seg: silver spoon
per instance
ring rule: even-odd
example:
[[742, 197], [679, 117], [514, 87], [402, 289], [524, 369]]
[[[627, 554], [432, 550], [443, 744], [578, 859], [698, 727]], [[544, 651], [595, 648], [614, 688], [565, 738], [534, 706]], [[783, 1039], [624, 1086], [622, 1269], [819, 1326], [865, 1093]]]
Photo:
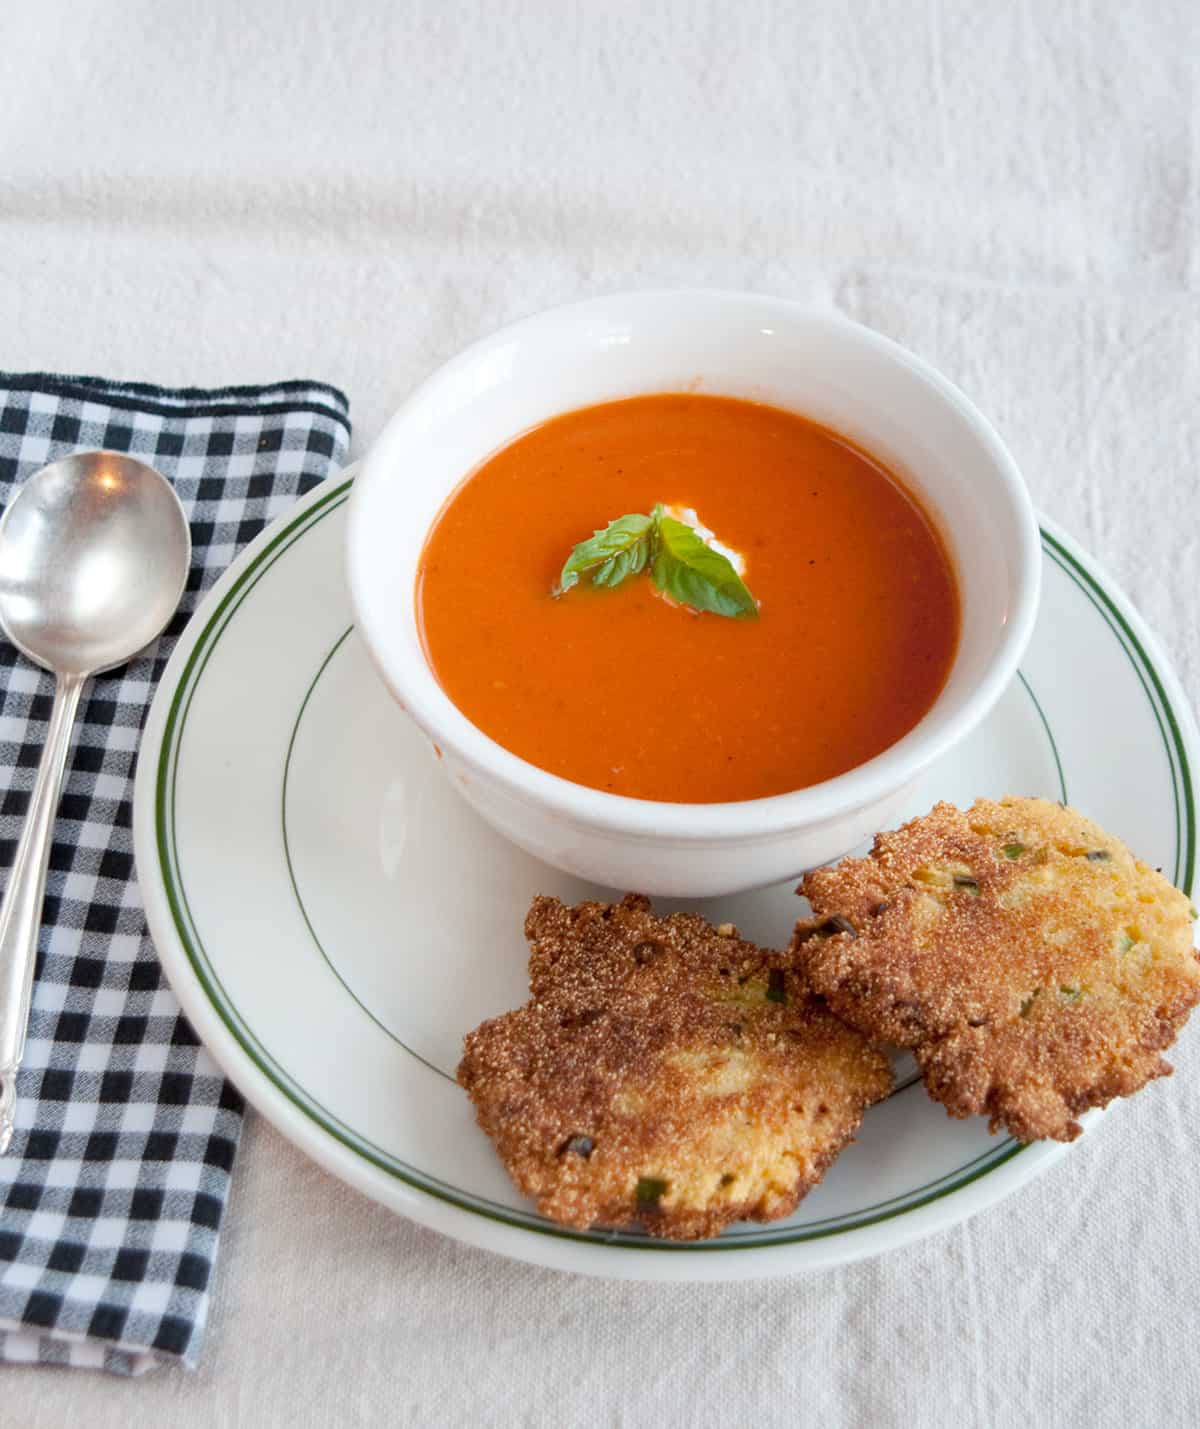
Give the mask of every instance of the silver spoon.
[[40, 469], [22, 485], [0, 520], [0, 627], [20, 652], [55, 675], [56, 690], [43, 753], [0, 914], [0, 1154], [8, 1148], [14, 1128], [16, 1075], [24, 1049], [51, 839], [73, 724], [85, 682], [93, 674], [124, 664], [161, 632], [177, 607], [187, 579], [191, 549], [189, 528], [179, 500], [165, 478], [152, 467], [116, 452], [93, 451], [71, 455]]

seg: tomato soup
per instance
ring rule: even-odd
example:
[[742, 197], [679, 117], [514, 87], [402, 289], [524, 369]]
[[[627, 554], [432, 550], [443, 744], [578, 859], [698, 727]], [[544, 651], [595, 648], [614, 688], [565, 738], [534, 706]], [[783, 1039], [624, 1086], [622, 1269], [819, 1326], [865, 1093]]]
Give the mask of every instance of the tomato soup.
[[[701, 803], [745, 800], [800, 789], [847, 771], [885, 750], [916, 724], [933, 704], [949, 673], [959, 634], [959, 599], [948, 556], [927, 514], [894, 474], [840, 435], [790, 412], [738, 399], [672, 394], [626, 399], [569, 412], [528, 431], [482, 463], [450, 496], [427, 537], [416, 584], [417, 615], [427, 660], [448, 697], [484, 734], [536, 766], [580, 784], [642, 799]], [[657, 503], [691, 509], [717, 542], [744, 558], [744, 580], [758, 605], [758, 618], [736, 619], [671, 603], [643, 572], [607, 589], [584, 582], [556, 596], [558, 575], [573, 547], [624, 513], [650, 513]]]

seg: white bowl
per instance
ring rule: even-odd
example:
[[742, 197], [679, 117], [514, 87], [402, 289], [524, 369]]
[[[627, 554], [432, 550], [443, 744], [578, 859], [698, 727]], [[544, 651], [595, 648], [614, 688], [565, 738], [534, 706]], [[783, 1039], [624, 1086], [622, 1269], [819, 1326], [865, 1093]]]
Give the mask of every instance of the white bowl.
[[[983, 719], [1013, 677], [1033, 627], [1040, 587], [1040, 540], [1031, 501], [1014, 462], [995, 432], [965, 396], [927, 365], [882, 336], [832, 313], [781, 299], [729, 292], [666, 291], [620, 295], [577, 303], [522, 320], [473, 345], [426, 380], [391, 418], [365, 459], [349, 504], [347, 570], [360, 633], [388, 687], [443, 755], [446, 771], [477, 811], [508, 838], [550, 864], [603, 885], [671, 896], [713, 896], [779, 881], [837, 857], [889, 823], [916, 778]], [[567, 410], [632, 395], [683, 390], [748, 398], [794, 410], [850, 437], [901, 475], [939, 524], [955, 564], [962, 604], [961, 641], [946, 686], [923, 720], [877, 757], [819, 785], [772, 797], [721, 804], [679, 804], [631, 799], [579, 785], [542, 770], [501, 747], [469, 721], [442, 691], [423, 654], [415, 616], [414, 580], [425, 535], [451, 490], [483, 459], [531, 426]]]

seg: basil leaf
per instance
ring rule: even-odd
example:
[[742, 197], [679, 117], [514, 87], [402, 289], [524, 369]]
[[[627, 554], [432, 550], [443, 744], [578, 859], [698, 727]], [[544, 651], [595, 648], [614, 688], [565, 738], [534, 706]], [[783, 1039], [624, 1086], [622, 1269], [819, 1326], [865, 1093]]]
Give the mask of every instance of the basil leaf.
[[757, 618], [757, 604], [729, 559], [705, 543], [704, 539], [691, 527], [667, 515], [661, 503], [648, 515], [626, 513], [576, 546], [563, 567], [554, 594], [558, 596], [571, 589], [586, 575], [595, 586], [612, 588], [648, 568], [657, 587], [681, 605], [734, 618]]
[[652, 517], [638, 514], [629, 514], [619, 517], [602, 530], [597, 530], [591, 538], [576, 545], [560, 572], [557, 594], [561, 594], [576, 585], [581, 575], [590, 574], [593, 585], [614, 588], [630, 575], [637, 574], [644, 569], [650, 557], [655, 522]]
[[655, 507], [657, 534], [651, 574], [658, 588], [679, 602], [700, 611], [708, 611], [732, 618], [757, 618], [757, 604], [728, 558], [709, 547], [691, 527], [665, 514], [660, 507]]

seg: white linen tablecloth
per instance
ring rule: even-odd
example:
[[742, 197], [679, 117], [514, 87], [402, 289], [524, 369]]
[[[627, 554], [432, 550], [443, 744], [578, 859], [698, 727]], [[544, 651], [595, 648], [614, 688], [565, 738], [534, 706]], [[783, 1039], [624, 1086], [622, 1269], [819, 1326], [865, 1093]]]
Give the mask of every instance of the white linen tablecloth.
[[[313, 375], [349, 392], [360, 452], [391, 407], [437, 362], [505, 319], [581, 295], [656, 284], [743, 287], [831, 303], [916, 350], [964, 387], [1001, 428], [1042, 507], [1107, 564], [1164, 640], [1194, 701], [1200, 686], [1198, 469], [1200, 465], [1200, 9], [1191, 0], [895, 3], [412, 3], [40, 3], [7, 7], [0, 56], [0, 368], [66, 370], [166, 383], [224, 384]], [[887, 1257], [808, 1279], [722, 1287], [603, 1283], [527, 1268], [441, 1239], [348, 1192], [253, 1116], [238, 1159], [202, 1367], [126, 1383], [76, 1371], [7, 1370], [0, 1381], [0, 1421], [16, 1426], [447, 1424], [1183, 1425], [1200, 1421], [1200, 1364], [1194, 1347], [1200, 1282], [1200, 1027], [1190, 1027], [1176, 1053], [1177, 1078], [1118, 1109], [1053, 1172], [973, 1222]]]

